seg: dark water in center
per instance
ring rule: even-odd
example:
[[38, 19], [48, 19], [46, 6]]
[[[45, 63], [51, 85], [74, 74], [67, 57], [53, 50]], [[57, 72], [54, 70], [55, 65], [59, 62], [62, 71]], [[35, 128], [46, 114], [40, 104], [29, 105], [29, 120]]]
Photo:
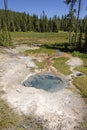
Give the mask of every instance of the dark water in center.
[[53, 91], [62, 89], [67, 86], [67, 82], [64, 80], [60, 78], [55, 76], [51, 73], [45, 73], [43, 74], [38, 74], [31, 76], [25, 81], [23, 83], [24, 86], [29, 87], [34, 87], [38, 89], [42, 89], [48, 91]]

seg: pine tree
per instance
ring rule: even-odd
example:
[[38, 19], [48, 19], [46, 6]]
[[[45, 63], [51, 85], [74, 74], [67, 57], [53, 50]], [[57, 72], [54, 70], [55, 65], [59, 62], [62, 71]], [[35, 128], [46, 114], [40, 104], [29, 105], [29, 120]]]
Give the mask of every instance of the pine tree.
[[86, 21], [85, 30], [85, 40], [84, 47], [84, 51], [86, 51], [87, 53], [87, 23]]
[[9, 30], [9, 23], [8, 14], [9, 12], [7, 8], [7, 0], [4, 0], [5, 12], [5, 21], [3, 21], [3, 28], [0, 32], [0, 45], [2, 46], [9, 47], [7, 46], [12, 46], [13, 45], [12, 42], [11, 36]]
[[56, 15], [53, 17], [53, 32], [58, 32], [58, 19]]
[[79, 17], [81, 8], [81, 5], [82, 1], [81, 3], [82, 0], [77, 1], [79, 2], [78, 7], [77, 15], [76, 26], [75, 41], [76, 44], [78, 40], [78, 35], [77, 35], [80, 29], [79, 21]]
[[48, 21], [48, 32], [52, 32], [53, 30], [53, 22], [51, 17]]
[[39, 23], [38, 16], [34, 14], [33, 15], [33, 28], [34, 30], [32, 31], [38, 32], [39, 30]]
[[75, 11], [74, 6], [77, 0], [65, 0], [65, 3], [70, 6], [70, 8], [68, 16], [69, 22], [68, 27], [69, 25], [68, 29], [69, 27], [69, 42], [71, 45], [72, 41], [72, 35], [73, 27], [73, 23], [72, 23]]
[[22, 15], [20, 25], [21, 23], [21, 31], [26, 32], [27, 30], [27, 17], [25, 11]]

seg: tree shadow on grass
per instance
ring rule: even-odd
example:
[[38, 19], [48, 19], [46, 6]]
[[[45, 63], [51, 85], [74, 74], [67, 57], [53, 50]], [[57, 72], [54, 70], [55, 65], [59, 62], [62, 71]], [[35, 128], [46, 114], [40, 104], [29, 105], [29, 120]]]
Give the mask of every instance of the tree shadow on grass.
[[69, 43], [55, 43], [51, 44], [45, 44], [40, 47], [44, 47], [48, 49], [52, 49], [59, 50], [63, 52], [68, 52], [73, 53], [71, 52], [75, 51], [75, 49], [71, 47]]

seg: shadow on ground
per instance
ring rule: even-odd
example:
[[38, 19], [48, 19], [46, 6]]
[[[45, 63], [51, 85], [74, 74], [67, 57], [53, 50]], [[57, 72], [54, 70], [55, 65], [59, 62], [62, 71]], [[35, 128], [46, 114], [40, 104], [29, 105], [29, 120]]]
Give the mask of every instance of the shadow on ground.
[[75, 48], [73, 48], [68, 44], [70, 43], [55, 43], [51, 44], [45, 44], [40, 47], [44, 47], [50, 49], [54, 49], [59, 50], [65, 52], [71, 52], [75, 51]]

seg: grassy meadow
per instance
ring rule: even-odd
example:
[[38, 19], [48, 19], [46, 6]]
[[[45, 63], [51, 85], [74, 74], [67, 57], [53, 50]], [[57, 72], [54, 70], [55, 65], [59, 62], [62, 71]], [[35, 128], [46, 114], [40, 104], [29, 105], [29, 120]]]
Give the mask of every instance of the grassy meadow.
[[48, 44], [63, 43], [68, 42], [68, 33], [66, 32], [59, 32], [55, 33], [51, 32], [50, 33], [46, 32], [48, 33], [33, 32], [11, 32], [12, 40], [13, 38], [14, 42], [16, 42], [20, 44], [20, 43], [35, 44]]

